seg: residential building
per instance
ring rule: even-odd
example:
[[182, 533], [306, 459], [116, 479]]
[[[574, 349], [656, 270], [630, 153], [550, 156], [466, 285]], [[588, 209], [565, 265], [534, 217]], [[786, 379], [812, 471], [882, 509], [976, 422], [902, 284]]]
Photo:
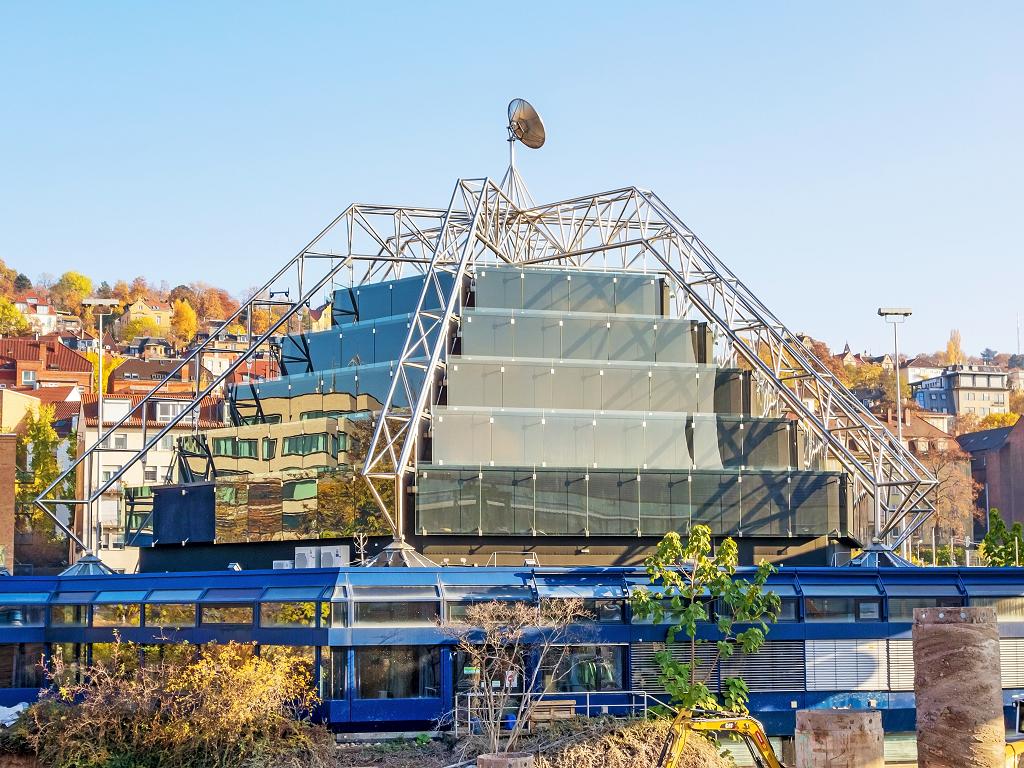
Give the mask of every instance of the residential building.
[[[935, 424], [933, 419], [929, 418], [929, 412], [905, 408], [902, 412], [902, 432], [903, 442], [911, 452], [921, 457], [930, 453], [947, 450], [955, 446], [956, 442], [952, 435]], [[897, 434], [899, 425], [897, 421], [894, 409], [888, 408], [884, 414], [878, 415], [879, 419], [893, 434]]]
[[[211, 397], [203, 402], [193, 417], [183, 419], [146, 454], [145, 459], [132, 465], [101, 499], [98, 506], [99, 526], [89, 513], [76, 519], [76, 531], [88, 543], [95, 547], [98, 527], [100, 556], [106, 564], [117, 570], [132, 572], [136, 569], [139, 544], [151, 544], [151, 537], [137, 532], [142, 522], [133, 505], [134, 499], [146, 496], [146, 488], [174, 477], [175, 445], [177, 438], [189, 435], [196, 429], [214, 429], [222, 426], [222, 401]], [[106, 482], [159, 431], [165, 427], [175, 415], [185, 409], [190, 397], [186, 395], [161, 394], [159, 398], [147, 402], [145, 420], [139, 415], [128, 420], [104, 446], [96, 463], [90, 461], [79, 468], [78, 486], [83, 498], [99, 483]], [[87, 395], [82, 399], [79, 436], [79, 455], [96, 444], [98, 437], [98, 401], [96, 395]], [[103, 400], [103, 422], [108, 429], [142, 402], [143, 394], [107, 394]]]
[[58, 330], [58, 312], [44, 299], [37, 295], [28, 295], [14, 300], [14, 305], [23, 316], [31, 329], [34, 333], [43, 335], [52, 333]]
[[[107, 382], [107, 393], [149, 393], [160, 381], [168, 381], [164, 391], [179, 393], [197, 393], [197, 387], [194, 364], [185, 365], [181, 370], [175, 371], [181, 359], [132, 359], [126, 360], [111, 372]], [[200, 381], [203, 387], [212, 380], [212, 373], [205, 367], [201, 367]]]
[[938, 365], [934, 365], [929, 361], [918, 356], [902, 362], [900, 367], [905, 381], [909, 384], [924, 380], [941, 376], [945, 367]]
[[166, 339], [162, 337], [134, 337], [125, 347], [125, 354], [146, 360], [155, 359], [164, 359], [172, 357], [174, 353], [173, 345]]
[[845, 366], [858, 367], [864, 365], [880, 365], [884, 371], [889, 371], [893, 370], [893, 359], [891, 355], [885, 354], [876, 356], [866, 353], [852, 353], [848, 342], [843, 351], [832, 356], [834, 360]]
[[169, 333], [171, 329], [172, 308], [166, 302], [152, 301], [146, 297], [142, 297], [126, 305], [123, 315], [114, 322], [117, 328], [123, 334], [125, 327], [135, 320], [148, 319], [152, 320], [156, 327], [162, 333]]
[[54, 427], [60, 436], [65, 437], [73, 430], [73, 420], [79, 413], [81, 396], [77, 386], [63, 386], [32, 388], [8, 388], [0, 389], [0, 432], [11, 432], [21, 434], [25, 428], [26, 421], [30, 413], [35, 413], [41, 405], [51, 406], [54, 410]]
[[946, 367], [940, 376], [911, 383], [913, 397], [921, 408], [956, 415], [972, 414], [983, 418], [991, 414], [1008, 413], [1009, 390], [1006, 370], [994, 366], [961, 364]]
[[21, 387], [35, 388], [73, 385], [83, 393], [92, 391], [92, 363], [83, 355], [63, 345], [55, 334], [37, 339], [25, 338], [10, 338], [0, 339], [0, 387], [6, 388]]
[[1024, 369], [1015, 368], [1009, 370], [1007, 376], [1007, 383], [1010, 390], [1017, 391], [1024, 390]]
[[1018, 522], [1024, 523], [1024, 419], [1020, 419], [1015, 426], [980, 431], [963, 435], [957, 438], [961, 447], [971, 455], [972, 476], [983, 487], [979, 499], [979, 507], [983, 510], [998, 509], [1007, 523]]

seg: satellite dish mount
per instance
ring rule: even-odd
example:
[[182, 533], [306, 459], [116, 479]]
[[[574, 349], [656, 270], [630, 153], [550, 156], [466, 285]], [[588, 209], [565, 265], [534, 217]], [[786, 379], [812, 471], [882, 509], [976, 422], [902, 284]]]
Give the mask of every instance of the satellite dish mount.
[[524, 99], [518, 98], [511, 101], [508, 107], [508, 118], [509, 168], [500, 186], [519, 207], [534, 207], [535, 203], [524, 182], [515, 167], [515, 144], [517, 140], [532, 149], [538, 149], [545, 143], [546, 133], [542, 119], [534, 107]]

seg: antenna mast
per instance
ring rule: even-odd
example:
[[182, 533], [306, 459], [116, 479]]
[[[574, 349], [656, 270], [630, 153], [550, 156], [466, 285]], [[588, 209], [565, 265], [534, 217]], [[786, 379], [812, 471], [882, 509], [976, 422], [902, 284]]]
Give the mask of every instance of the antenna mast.
[[519, 141], [529, 148], [538, 149], [545, 143], [546, 135], [543, 122], [535, 109], [525, 99], [515, 99], [508, 105], [508, 117], [509, 167], [501, 183], [500, 187], [519, 208], [533, 208], [536, 204], [525, 183], [515, 166], [515, 142]]

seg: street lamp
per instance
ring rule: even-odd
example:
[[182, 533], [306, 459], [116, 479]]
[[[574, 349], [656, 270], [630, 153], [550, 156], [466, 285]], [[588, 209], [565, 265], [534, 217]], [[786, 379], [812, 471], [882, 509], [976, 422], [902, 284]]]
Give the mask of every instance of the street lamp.
[[[880, 307], [877, 314], [893, 325], [894, 333], [894, 370], [897, 429], [897, 437], [899, 444], [903, 446], [902, 399], [900, 376], [900, 369], [898, 335], [898, 328], [912, 313], [911, 308], [899, 307]], [[905, 542], [903, 547], [905, 556], [909, 556], [909, 545]]]
[[[107, 311], [98, 313], [98, 361], [97, 384], [97, 445], [102, 441], [103, 433], [103, 391], [104, 387], [103, 370], [104, 351], [103, 340], [103, 317], [111, 312]], [[88, 532], [84, 531], [87, 541], [95, 532], [95, 539], [93, 543], [93, 549], [98, 551], [100, 544], [98, 498], [95, 509], [90, 504], [90, 513], [93, 518], [88, 527]], [[83, 306], [112, 308], [120, 304], [119, 300], [110, 298], [88, 297], [81, 301]], [[95, 476], [98, 488], [101, 483], [101, 477], [102, 467], [100, 462], [96, 462], [97, 466]], [[96, 531], [91, 530], [95, 524]]]
[[902, 398], [900, 382], [899, 361], [898, 327], [912, 314], [912, 310], [908, 308], [884, 308], [878, 308], [878, 315], [893, 325], [894, 333], [894, 352], [895, 391], [897, 423], [897, 436], [901, 446], [903, 442], [902, 417]]

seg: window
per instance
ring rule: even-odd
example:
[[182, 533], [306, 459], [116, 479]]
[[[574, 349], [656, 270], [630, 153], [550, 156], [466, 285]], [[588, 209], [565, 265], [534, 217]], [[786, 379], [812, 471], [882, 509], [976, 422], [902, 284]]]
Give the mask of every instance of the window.
[[797, 609], [797, 600], [793, 598], [781, 598], [779, 613], [776, 620], [778, 622], [794, 622], [798, 620]]
[[322, 647], [321, 652], [321, 673], [319, 694], [322, 699], [345, 699], [347, 648], [332, 648]]
[[43, 684], [43, 671], [41, 665], [44, 653], [44, 645], [40, 643], [23, 643], [19, 644], [0, 644], [0, 688], [41, 688]]
[[254, 615], [254, 608], [252, 604], [242, 603], [213, 603], [201, 605], [201, 621], [202, 625], [221, 624], [230, 624], [247, 625], [253, 623]]
[[371, 602], [367, 601], [355, 603], [355, 626], [362, 626], [372, 625], [381, 626], [416, 626], [431, 625], [435, 623], [439, 615], [439, 603], [430, 601], [414, 602], [391, 601]]
[[541, 673], [545, 692], [559, 692], [614, 691], [623, 689], [623, 674], [626, 647], [610, 645], [581, 645], [552, 649], [549, 657], [542, 665]]
[[155, 405], [156, 407], [156, 421], [164, 423], [168, 423], [176, 416], [185, 411], [188, 404], [187, 402], [163, 401], [157, 401]]
[[173, 451], [175, 447], [175, 436], [172, 434], [166, 434], [161, 437], [158, 444], [158, 449], [162, 451]]
[[123, 433], [114, 433], [102, 441], [101, 448], [119, 450], [126, 450], [128, 446], [127, 434]]
[[805, 598], [805, 617], [808, 622], [836, 622], [881, 621], [880, 599], [876, 598], [819, 597]]
[[275, 438], [264, 437], [262, 443], [263, 459], [267, 461], [274, 459], [276, 454], [277, 442]]
[[1024, 621], [1024, 597], [971, 597], [971, 606], [984, 606], [996, 608], [997, 620], [1001, 622], [1017, 622]]
[[82, 604], [60, 604], [51, 606], [51, 626], [87, 626], [88, 622], [88, 605]]
[[127, 604], [109, 604], [93, 605], [92, 627], [137, 627], [140, 623], [140, 604], [125, 603]]
[[36, 372], [31, 370], [23, 370], [21, 373], [21, 380], [22, 386], [29, 386], [35, 384], [36, 380]]
[[958, 607], [962, 606], [962, 599], [955, 597], [925, 598], [889, 597], [888, 602], [888, 618], [890, 622], [912, 622], [914, 618], [914, 609], [919, 608], [952, 607]]
[[323, 433], [316, 434], [291, 436], [283, 438], [283, 455], [299, 455], [303, 456], [327, 451], [327, 434]]
[[599, 623], [622, 623], [626, 620], [624, 610], [625, 606], [624, 601], [611, 599], [588, 599], [583, 599], [583, 609], [592, 617], [590, 620]]
[[0, 605], [0, 627], [40, 627], [45, 625], [45, 605]]
[[266, 627], [311, 628], [315, 626], [316, 618], [316, 601], [302, 601], [300, 602], [264, 602], [260, 604], [260, 627]]
[[101, 482], [107, 482], [121, 469], [121, 465], [115, 465], [113, 466], [103, 466], [101, 474]]
[[159, 468], [152, 465], [146, 465], [144, 471], [144, 481], [147, 483], [153, 483], [157, 482], [159, 474]]
[[65, 670], [70, 675], [72, 682], [81, 682], [82, 678], [81, 669], [86, 660], [85, 656], [86, 646], [80, 643], [53, 643], [51, 646], [51, 655], [54, 659], [58, 657], [63, 661]]
[[145, 606], [145, 626], [172, 628], [194, 627], [196, 622], [196, 608], [195, 604], [179, 603], [168, 603], [166, 604], [150, 604]]
[[440, 655], [438, 646], [373, 646], [355, 648], [355, 656], [357, 696], [361, 699], [390, 699], [435, 698], [440, 697]]

